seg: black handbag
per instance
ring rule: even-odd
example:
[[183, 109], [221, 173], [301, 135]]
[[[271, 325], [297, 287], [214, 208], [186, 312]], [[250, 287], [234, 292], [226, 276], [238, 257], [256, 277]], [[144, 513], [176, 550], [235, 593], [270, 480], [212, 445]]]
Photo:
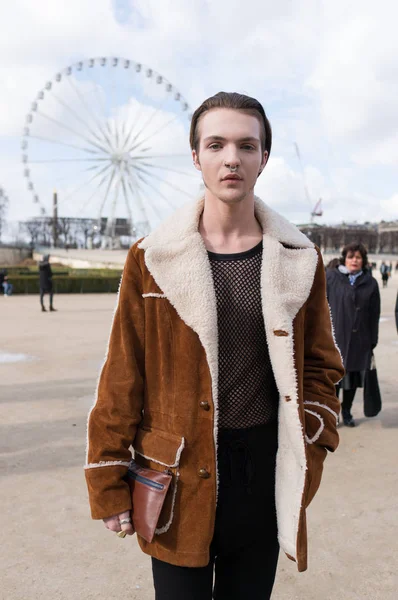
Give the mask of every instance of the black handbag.
[[374, 355], [372, 354], [370, 370], [369, 368], [365, 373], [364, 390], [364, 413], [366, 417], [374, 417], [378, 415], [382, 407], [382, 402], [377, 373], [376, 365]]

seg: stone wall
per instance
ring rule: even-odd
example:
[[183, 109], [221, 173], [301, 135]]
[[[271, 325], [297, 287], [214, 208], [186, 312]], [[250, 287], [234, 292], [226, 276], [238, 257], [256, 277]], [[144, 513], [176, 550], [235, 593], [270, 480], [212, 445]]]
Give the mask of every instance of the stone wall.
[[12, 266], [18, 263], [26, 258], [31, 257], [32, 252], [29, 248], [21, 247], [23, 248], [15, 247], [0, 246], [0, 266]]

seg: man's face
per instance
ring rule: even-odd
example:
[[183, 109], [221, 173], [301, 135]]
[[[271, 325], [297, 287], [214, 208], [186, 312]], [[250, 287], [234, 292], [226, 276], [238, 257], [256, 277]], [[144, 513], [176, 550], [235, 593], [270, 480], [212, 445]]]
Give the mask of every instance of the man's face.
[[199, 139], [198, 152], [192, 151], [195, 167], [202, 172], [203, 179], [205, 186], [213, 196], [226, 203], [233, 204], [241, 201], [252, 193], [259, 173], [264, 167], [268, 158], [268, 153], [262, 151], [260, 138], [261, 126], [259, 120], [254, 116], [243, 111], [242, 110], [224, 109], [213, 109], [205, 113], [199, 121], [198, 127]]

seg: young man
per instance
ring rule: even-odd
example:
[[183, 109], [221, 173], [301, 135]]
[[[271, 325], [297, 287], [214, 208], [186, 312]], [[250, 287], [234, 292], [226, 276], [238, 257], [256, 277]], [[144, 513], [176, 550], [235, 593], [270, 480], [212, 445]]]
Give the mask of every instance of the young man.
[[140, 465], [158, 470], [171, 469], [174, 481], [158, 524], [158, 532], [151, 544], [138, 537], [142, 550], [151, 556], [157, 600], [211, 600], [215, 568], [214, 599], [268, 599], [272, 590], [280, 546], [303, 572], [307, 567], [305, 510], [319, 487], [326, 450], [334, 451], [338, 443], [336, 427], [339, 407], [334, 388], [343, 375], [341, 358], [333, 339], [326, 296], [324, 267], [318, 250], [301, 232], [254, 196], [255, 182], [267, 163], [271, 147], [271, 128], [261, 105], [256, 100], [239, 94], [220, 93], [204, 102], [193, 115], [190, 140], [195, 168], [201, 170], [205, 187], [205, 198], [181, 210], [130, 250], [124, 272], [105, 363], [100, 377], [97, 400], [89, 418], [86, 474], [93, 519], [102, 519], [110, 531], [133, 533], [130, 516], [131, 504], [128, 486], [123, 479], [131, 460], [130, 444]]

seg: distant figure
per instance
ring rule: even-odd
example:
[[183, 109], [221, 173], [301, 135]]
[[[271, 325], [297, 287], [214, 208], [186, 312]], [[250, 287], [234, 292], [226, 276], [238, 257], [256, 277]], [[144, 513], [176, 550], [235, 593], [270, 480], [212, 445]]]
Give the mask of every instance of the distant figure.
[[8, 277], [9, 276], [5, 275], [3, 277], [2, 285], [4, 292], [4, 296], [11, 296], [13, 291], [13, 285], [9, 282]]
[[395, 308], [395, 316], [397, 332], [398, 334], [398, 294], [397, 292], [397, 296]]
[[0, 285], [3, 286], [3, 282], [7, 274], [7, 271], [5, 269], [1, 269], [3, 270], [0, 270]]
[[389, 276], [392, 277], [393, 265], [391, 261], [388, 267]]
[[340, 260], [339, 258], [335, 258], [331, 260], [330, 260], [328, 264], [326, 266], [326, 270], [333, 269], [334, 269], [340, 264]]
[[389, 268], [387, 264], [383, 261], [380, 268], [380, 272], [382, 277], [383, 287], [383, 288], [387, 287], [389, 276]]
[[348, 245], [343, 249], [340, 266], [326, 272], [327, 280], [327, 293], [335, 330], [336, 341], [341, 352], [346, 373], [343, 379], [337, 387], [337, 393], [342, 387], [343, 391], [342, 411], [343, 421], [346, 426], [354, 427], [355, 423], [351, 413], [351, 409], [357, 388], [364, 388], [365, 373], [370, 367], [373, 350], [377, 346], [380, 311], [380, 296], [378, 283], [368, 270], [367, 250], [362, 244], [354, 243]]
[[40, 300], [42, 312], [46, 312], [46, 309], [44, 305], [44, 294], [48, 292], [50, 299], [50, 304], [49, 309], [52, 313], [56, 310], [53, 306], [53, 296], [52, 273], [50, 262], [49, 264], [50, 255], [45, 255], [42, 260], [39, 264], [40, 282]]
[[395, 267], [395, 271], [398, 272], [398, 260]]

